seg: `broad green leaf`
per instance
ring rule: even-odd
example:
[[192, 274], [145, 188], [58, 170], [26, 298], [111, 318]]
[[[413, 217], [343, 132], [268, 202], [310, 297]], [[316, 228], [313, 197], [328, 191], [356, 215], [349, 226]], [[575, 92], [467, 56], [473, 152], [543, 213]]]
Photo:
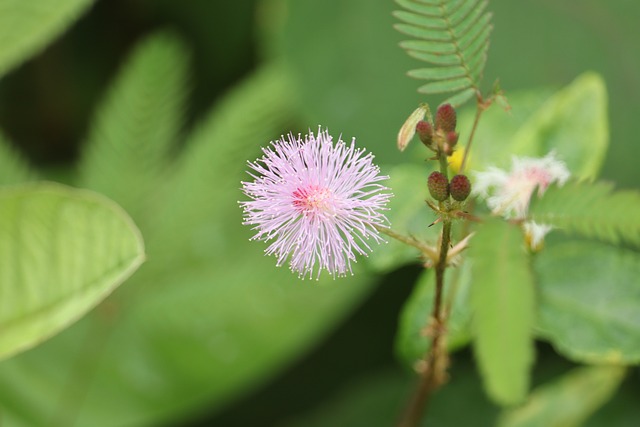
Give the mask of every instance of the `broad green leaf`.
[[166, 172], [170, 149], [174, 148], [182, 124], [187, 74], [187, 53], [180, 41], [170, 34], [157, 34], [146, 39], [136, 48], [108, 92], [93, 122], [80, 166], [80, 186], [93, 189], [114, 199], [137, 219], [147, 198], [154, 196], [161, 174]]
[[[383, 173], [391, 177], [383, 184], [391, 189], [393, 196], [389, 202], [387, 215], [392, 229], [401, 234], [436, 245], [441, 227], [428, 227], [437, 218], [436, 214], [426, 205], [425, 201], [428, 196], [426, 185], [431, 165], [424, 167], [411, 164], [406, 164], [383, 169]], [[411, 262], [420, 262], [420, 250], [391, 238], [384, 236], [388, 243], [376, 247], [366, 260], [367, 264], [379, 272], [385, 272]]]
[[93, 0], [31, 0], [27, 1], [21, 0], [1, 0], [0, 5], [0, 50], [0, 77], [42, 49], [61, 33], [85, 12], [93, 2]]
[[[431, 345], [431, 339], [424, 333], [433, 312], [435, 284], [435, 272], [428, 270], [422, 273], [410, 297], [403, 308], [400, 317], [395, 346], [397, 354], [405, 364], [412, 367], [427, 354]], [[471, 314], [469, 308], [469, 290], [472, 282], [471, 275], [470, 262], [465, 262], [461, 267], [447, 269], [445, 276], [444, 304], [451, 309], [447, 314], [447, 331], [446, 340], [449, 350], [452, 351], [467, 345], [470, 340], [470, 326]]]
[[640, 298], [640, 255], [635, 252], [592, 242], [578, 242], [574, 241], [550, 246], [538, 255], [534, 264], [539, 286], [538, 328], [541, 336], [547, 339], [565, 356], [575, 361], [587, 363], [640, 363], [640, 306], [637, 302]]
[[607, 114], [607, 96], [604, 80], [596, 73], [585, 73], [578, 77], [573, 83], [556, 94], [543, 105], [522, 127], [515, 136], [509, 149], [519, 155], [541, 157], [552, 151], [556, 152], [558, 158], [566, 162], [569, 169], [574, 176], [580, 179], [588, 178], [592, 179], [597, 176], [604, 160], [609, 141], [609, 130]]
[[508, 410], [503, 413], [498, 424], [499, 427], [543, 427], [552, 426], [575, 427], [582, 426], [585, 420], [612, 397], [624, 378], [625, 368], [620, 366], [589, 366], [575, 369], [554, 382], [544, 385], [534, 390], [526, 404], [520, 407]]
[[108, 295], [137, 269], [144, 259], [143, 242], [136, 227], [125, 213], [111, 201], [94, 193], [72, 189], [61, 185], [44, 183], [40, 184], [5, 187], [0, 191], [0, 264], [0, 359], [37, 344], [74, 322]]
[[530, 270], [528, 255], [526, 254], [521, 230], [517, 227], [504, 221], [493, 219], [479, 225], [470, 245], [469, 256], [472, 263], [471, 274], [473, 281], [470, 292], [470, 298], [473, 316], [472, 328], [474, 335], [474, 350], [487, 391], [495, 402], [505, 405], [520, 403], [526, 396], [529, 385], [529, 373], [534, 357], [532, 330], [534, 325], [535, 302], [533, 277]]
[[4, 135], [0, 132], [0, 185], [15, 184], [21, 183], [30, 179], [34, 174], [25, 160], [17, 152], [11, 145]]
[[535, 221], [555, 226], [568, 233], [581, 235], [586, 237], [600, 239], [607, 242], [616, 243], [623, 241], [640, 244], [640, 192], [632, 190], [613, 191], [613, 185], [602, 182], [570, 182], [561, 187], [555, 185], [547, 189], [543, 197], [533, 197], [529, 211], [530, 218]]

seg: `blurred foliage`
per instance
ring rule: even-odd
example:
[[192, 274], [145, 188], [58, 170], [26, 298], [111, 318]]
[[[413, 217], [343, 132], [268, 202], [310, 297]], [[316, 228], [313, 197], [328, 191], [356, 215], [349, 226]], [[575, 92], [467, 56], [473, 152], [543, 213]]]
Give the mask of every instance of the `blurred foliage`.
[[488, 393], [494, 401], [506, 406], [522, 403], [528, 395], [530, 371], [534, 358], [532, 337], [536, 307], [534, 278], [530, 268], [528, 255], [523, 249], [523, 236], [520, 228], [503, 220], [491, 219], [482, 224], [478, 224], [472, 245], [469, 250], [469, 259], [473, 281], [470, 291], [468, 310], [472, 312], [473, 320], [472, 324], [474, 352]]
[[369, 274], [360, 270], [341, 287], [326, 279], [315, 285], [293, 285], [298, 279], [283, 269], [276, 269], [248, 239], [249, 230], [242, 228], [237, 203], [239, 182], [244, 176], [245, 159], [256, 154], [258, 145], [275, 137], [295, 116], [285, 70], [276, 64], [262, 67], [225, 97], [188, 135], [184, 150], [176, 146], [182, 120], [186, 56], [182, 43], [170, 34], [157, 34], [143, 40], [122, 69], [97, 114], [78, 171], [69, 178], [80, 186], [98, 189], [129, 208], [147, 240], [148, 262], [106, 305], [45, 344], [0, 364], [0, 399], [3, 403], [3, 419], [10, 425], [81, 425], [156, 424], [183, 416], [205, 404], [211, 409], [222, 404], [246, 387], [274, 375], [279, 368], [329, 328], [375, 283]]
[[[424, 100], [404, 73], [419, 64], [397, 47], [403, 36], [394, 31], [393, 2], [286, 0], [225, 2], [150, 0], [88, 2], [65, 1], [43, 20], [16, 1], [0, 0], [1, 19], [10, 19], [12, 10], [26, 22], [21, 41], [7, 40], [5, 74], [0, 82], [0, 177], [6, 184], [34, 177], [14, 153], [20, 151], [41, 167], [41, 175], [103, 192], [128, 209], [148, 241], [148, 263], [103, 305], [59, 336], [0, 365], [0, 404], [3, 426], [183, 424], [203, 411], [217, 412], [275, 376], [317, 342], [378, 284], [371, 271], [386, 272], [415, 261], [415, 254], [390, 242], [363, 264], [353, 279], [304, 284], [261, 255], [260, 245], [247, 243], [250, 231], [242, 228], [237, 204], [245, 160], [259, 155], [258, 146], [291, 129], [316, 128], [319, 123], [347, 139], [354, 136], [386, 165], [396, 197], [392, 222], [404, 231], [421, 233], [432, 219], [415, 187], [429, 173], [425, 168], [393, 165], [424, 160], [418, 146], [402, 155], [395, 148], [395, 134], [409, 112]], [[514, 107], [510, 115], [495, 108], [486, 113], [478, 131], [472, 168], [485, 166], [492, 160], [509, 161], [511, 144], [533, 148], [529, 154], [539, 154], [550, 135], [557, 137], [553, 145], [582, 169], [582, 176], [594, 177], [604, 160], [603, 177], [618, 181], [622, 187], [637, 186], [638, 122], [629, 112], [640, 109], [639, 57], [634, 37], [640, 5], [622, 0], [608, 2], [530, 1], [490, 3], [495, 27], [485, 73], [490, 78], [499, 77]], [[631, 249], [614, 250], [599, 243], [587, 246], [550, 239], [547, 250], [534, 260], [533, 270], [541, 290], [538, 335], [552, 342], [562, 355], [580, 362], [637, 362], [637, 344], [624, 338], [637, 335], [637, 308], [629, 296], [637, 284], [637, 253]], [[337, 425], [336, 416], [352, 425], [380, 425], [394, 421], [408, 389], [407, 378], [398, 373], [373, 373], [350, 388], [351, 378], [335, 375], [335, 382], [345, 385], [344, 393], [305, 403], [310, 412], [293, 425]], [[472, 363], [464, 354], [459, 365], [454, 358], [452, 381], [432, 401], [432, 418], [443, 425], [493, 424], [499, 411], [486, 401]], [[613, 419], [622, 427], [637, 419], [638, 371], [632, 367], [621, 389], [614, 395], [619, 375], [600, 369], [614, 398], [586, 424], [595, 427]], [[272, 425], [294, 416], [287, 413], [288, 401], [301, 394], [295, 388], [282, 395], [266, 395], [283, 413], [255, 423]], [[415, 318], [425, 307], [407, 305], [399, 334], [420, 334]], [[567, 381], [556, 372], [544, 379], [554, 386], [534, 393], [564, 396]], [[363, 326], [341, 349], [368, 357], [356, 337], [377, 332]], [[603, 75], [609, 95], [609, 117], [604, 83], [594, 74], [588, 74], [555, 95], [554, 91], [590, 68]], [[582, 402], [582, 415], [596, 411], [609, 393]], [[318, 365], [316, 379], [329, 377], [336, 369], [330, 365]], [[413, 300], [424, 294], [430, 275], [424, 274]], [[42, 51], [67, 24], [70, 32]], [[471, 115], [460, 115], [463, 140]], [[173, 32], [148, 37], [156, 29], [169, 27]], [[401, 293], [408, 283], [392, 283]], [[602, 302], [590, 315], [594, 299]], [[425, 99], [433, 106], [443, 99]], [[428, 229], [426, 239], [438, 239]], [[578, 303], [566, 311], [566, 301]], [[609, 131], [611, 147], [605, 158]]]

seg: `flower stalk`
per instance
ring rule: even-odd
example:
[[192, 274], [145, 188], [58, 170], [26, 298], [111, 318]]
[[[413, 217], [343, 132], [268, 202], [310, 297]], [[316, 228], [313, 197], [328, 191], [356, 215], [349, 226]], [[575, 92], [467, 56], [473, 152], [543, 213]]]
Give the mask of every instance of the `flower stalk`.
[[[430, 178], [429, 187], [430, 193], [440, 199], [437, 207], [428, 202], [429, 206], [439, 215], [439, 220], [443, 225], [437, 259], [434, 263], [436, 285], [433, 309], [428, 324], [427, 330], [431, 337], [431, 346], [429, 351], [425, 356], [420, 373], [420, 381], [397, 427], [414, 427], [418, 426], [426, 408], [431, 394], [446, 381], [446, 371], [448, 364], [448, 356], [445, 345], [446, 329], [446, 319], [443, 301], [444, 297], [444, 282], [446, 267], [450, 264], [449, 251], [451, 244], [451, 234], [453, 218], [460, 218], [459, 203], [466, 199], [468, 191], [455, 199], [455, 203], [449, 200], [449, 191], [442, 192], [442, 179], [449, 187], [448, 176], [448, 164], [447, 157], [450, 153], [457, 140], [455, 129], [456, 118], [455, 111], [450, 105], [445, 104], [439, 108], [436, 117], [436, 128], [433, 134], [435, 142], [432, 146], [437, 155], [433, 158], [439, 162], [439, 172], [434, 172]], [[447, 197], [438, 197], [445, 193]], [[452, 133], [456, 138], [451, 138]], [[460, 194], [460, 188], [456, 188]], [[457, 251], [463, 250], [458, 247]]]

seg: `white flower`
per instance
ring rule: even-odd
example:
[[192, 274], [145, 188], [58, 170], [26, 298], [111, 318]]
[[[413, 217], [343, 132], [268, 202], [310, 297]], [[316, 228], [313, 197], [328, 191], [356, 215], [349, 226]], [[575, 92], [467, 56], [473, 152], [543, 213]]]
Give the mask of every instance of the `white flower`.
[[[488, 206], [493, 213], [501, 215], [506, 218], [521, 219], [526, 218], [530, 199], [537, 187], [538, 197], [542, 196], [550, 184], [555, 183], [562, 185], [567, 181], [570, 175], [565, 163], [555, 158], [555, 154], [552, 152], [542, 158], [516, 157], [512, 158], [512, 167], [510, 172], [493, 167], [484, 172], [476, 172], [473, 190], [475, 194], [486, 200]], [[538, 250], [542, 247], [544, 236], [553, 228], [548, 225], [528, 221], [523, 224], [523, 228], [530, 247], [534, 250]]]

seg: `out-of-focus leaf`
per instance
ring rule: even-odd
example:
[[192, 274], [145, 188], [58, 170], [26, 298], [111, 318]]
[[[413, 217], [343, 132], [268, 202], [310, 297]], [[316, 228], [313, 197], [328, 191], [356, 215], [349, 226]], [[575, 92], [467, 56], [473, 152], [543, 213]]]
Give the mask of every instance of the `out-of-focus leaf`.
[[479, 225], [468, 252], [472, 263], [471, 271], [472, 279], [470, 298], [473, 316], [472, 328], [474, 335], [474, 349], [486, 389], [494, 401], [503, 405], [516, 404], [524, 399], [528, 391], [530, 370], [534, 357], [532, 330], [534, 325], [535, 303], [533, 277], [530, 270], [528, 256], [524, 249], [522, 233], [518, 227], [501, 220], [493, 219]]
[[640, 417], [640, 407], [637, 403], [638, 395], [640, 395], [640, 382], [639, 378], [640, 372], [640, 368], [635, 367], [629, 369], [625, 380], [611, 399], [606, 403], [584, 423], [583, 427], [607, 427], [611, 426], [622, 427], [634, 427]]
[[[434, 245], [437, 243], [440, 227], [428, 227], [437, 218], [435, 214], [427, 205], [425, 201], [428, 196], [426, 183], [430, 168], [409, 164], [386, 168], [382, 171], [391, 178], [383, 183], [392, 190], [393, 195], [388, 206], [387, 216], [394, 231], [407, 236], [411, 236]], [[377, 246], [366, 260], [367, 264], [376, 270], [382, 272], [388, 271], [411, 262], [417, 262], [421, 259], [419, 250], [391, 238], [384, 236], [389, 243]]]
[[593, 413], [611, 398], [624, 378], [625, 368], [620, 366], [589, 366], [575, 369], [554, 382], [542, 386], [534, 390], [526, 404], [520, 407], [508, 410], [503, 413], [498, 424], [499, 427], [545, 427], [549, 426], [578, 427]]
[[[417, 378], [408, 378], [405, 372], [388, 371], [369, 376], [346, 387], [327, 401], [322, 403], [310, 413], [299, 416], [284, 424], [287, 427], [316, 427], [339, 426], [362, 427], [392, 426], [397, 424], [399, 418], [407, 403], [416, 384]], [[441, 427], [480, 426], [490, 426], [494, 424], [498, 409], [491, 404], [483, 393], [480, 380], [469, 357], [455, 358], [450, 371], [450, 381], [431, 397], [426, 415], [419, 425], [426, 427], [435, 425]], [[459, 409], [463, 403], [465, 410]]]
[[[435, 291], [435, 275], [433, 271], [426, 270], [420, 277], [409, 299], [405, 305], [400, 317], [396, 341], [396, 352], [403, 362], [412, 368], [417, 361], [424, 358], [431, 346], [431, 339], [424, 333], [433, 311]], [[471, 285], [471, 275], [470, 262], [465, 262], [461, 267], [448, 269], [445, 275], [444, 303], [451, 309], [447, 314], [447, 330], [446, 341], [450, 352], [468, 344], [470, 337], [470, 324], [469, 289]]]
[[13, 148], [9, 142], [1, 132], [0, 135], [0, 185], [13, 184], [21, 183], [28, 180], [34, 176], [34, 173], [30, 170], [30, 166], [26, 162]]
[[[481, 119], [475, 132], [470, 156], [467, 162], [467, 171], [483, 170], [490, 166], [495, 166], [501, 168], [510, 168], [512, 156], [524, 154], [514, 150], [513, 143], [515, 135], [532, 114], [538, 110], [552, 94], [551, 90], [542, 88], [537, 90], [513, 92], [508, 92], [508, 99], [512, 109], [507, 112], [495, 105], [483, 112]], [[458, 125], [460, 136], [458, 147], [466, 147], [476, 113], [475, 108], [466, 108], [459, 111]], [[424, 148], [418, 155], [424, 158]]]
[[0, 48], [0, 77], [43, 48], [75, 21], [93, 2], [93, 0], [31, 0], [27, 1], [21, 0], [2, 0], [0, 4]]
[[187, 139], [186, 147], [174, 168], [174, 174], [166, 189], [163, 205], [150, 220], [152, 231], [149, 242], [159, 241], [150, 250], [157, 250], [158, 262], [153, 266], [162, 269], [169, 265], [175, 268], [182, 263], [209, 263], [212, 257], [232, 257], [230, 251], [238, 245], [231, 245], [219, 237], [229, 222], [241, 223], [241, 211], [236, 202], [244, 197], [240, 191], [241, 181], [251, 179], [246, 170], [246, 162], [259, 156], [260, 146], [266, 146], [284, 132], [295, 113], [295, 99], [289, 87], [289, 76], [280, 65], [272, 64], [262, 69], [231, 93], [208, 114]]
[[555, 186], [550, 187], [541, 198], [533, 197], [529, 211], [530, 218], [538, 222], [555, 226], [568, 233], [573, 233], [592, 238], [596, 238], [613, 243], [618, 243], [622, 240], [640, 245], [640, 192], [631, 190], [613, 191], [613, 185], [603, 182], [590, 183], [586, 182], [571, 182], [561, 187]]
[[91, 128], [83, 157], [80, 164], [80, 185], [100, 192], [114, 199], [137, 219], [149, 196], [155, 195], [161, 174], [166, 172], [169, 149], [174, 148], [182, 122], [187, 74], [186, 54], [185, 47], [171, 34], [158, 34], [148, 38], [138, 45], [109, 91], [99, 110]]
[[604, 160], [609, 141], [609, 132], [607, 112], [607, 96], [604, 80], [596, 73], [585, 73], [580, 76], [570, 85], [553, 96], [525, 123], [515, 136], [509, 149], [519, 155], [541, 157], [552, 151], [556, 152], [558, 158], [566, 162], [571, 173], [578, 178], [596, 178]]
[[138, 231], [128, 216], [114, 203], [99, 195], [52, 184], [39, 184], [3, 188], [0, 192], [0, 301], [0, 358], [5, 358], [40, 342], [72, 323], [103, 299], [135, 271], [144, 259], [143, 243]]
[[286, 268], [276, 268], [274, 258], [263, 256], [264, 242], [249, 242], [252, 231], [242, 225], [240, 179], [249, 179], [245, 172], [246, 161], [259, 156], [259, 147], [278, 137], [296, 112], [285, 71], [275, 65], [258, 71], [221, 101], [191, 136], [185, 155], [174, 169], [174, 178], [156, 202], [157, 214], [147, 222], [149, 262], [118, 295], [108, 313], [96, 313], [38, 348], [0, 364], [0, 397], [6, 419], [17, 419], [29, 427], [72, 424], [105, 427], [116, 425], [160, 425], [201, 410], [213, 411], [277, 374], [287, 364], [329, 331], [368, 291], [375, 280], [360, 269], [354, 269], [355, 276], [334, 281], [326, 276], [319, 281], [301, 281]]
[[558, 351], [572, 360], [588, 363], [640, 363], [640, 306], [637, 302], [640, 298], [640, 256], [635, 252], [591, 242], [568, 242], [549, 247], [537, 256], [534, 265], [539, 284], [539, 300], [538, 327], [541, 335], [551, 341]]
[[[376, 155], [376, 159], [384, 159], [385, 165], [405, 161], [406, 157], [399, 152], [395, 143], [397, 134], [409, 114], [422, 102], [434, 102], [415, 92], [415, 81], [406, 77], [405, 71], [415, 66], [416, 61], [405, 54], [397, 45], [403, 37], [391, 27], [397, 21], [391, 14], [396, 6], [392, 1], [344, 0], [286, 0], [278, 5], [286, 12], [287, 19], [282, 32], [276, 35], [277, 50], [282, 53], [291, 69], [296, 89], [301, 98], [300, 113], [312, 127], [321, 124], [328, 127], [331, 132], [341, 133], [347, 138], [356, 137], [358, 142]], [[309, 32], [309, 22], [323, 23]]]

